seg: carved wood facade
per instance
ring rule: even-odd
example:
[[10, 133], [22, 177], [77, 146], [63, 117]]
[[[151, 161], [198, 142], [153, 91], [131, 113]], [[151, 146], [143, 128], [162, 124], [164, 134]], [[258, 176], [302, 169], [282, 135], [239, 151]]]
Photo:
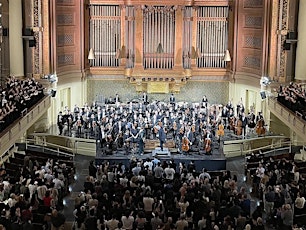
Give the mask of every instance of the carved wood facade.
[[[170, 85], [170, 91], [180, 90], [173, 85], [184, 85], [188, 79], [206, 81], [225, 81], [252, 78], [257, 82], [261, 76], [271, 74], [272, 78], [278, 78], [286, 75], [285, 71], [288, 67], [285, 62], [288, 54], [283, 51], [282, 40], [274, 34], [278, 31], [284, 36], [279, 24], [284, 27], [289, 23], [284, 8], [281, 15], [279, 6], [286, 4], [286, 0], [235, 0], [221, 0], [217, 1], [201, 0], [155, 1], [127, 0], [118, 1], [110, 0], [52, 0], [48, 6], [42, 3], [43, 27], [43, 38], [39, 53], [39, 60], [35, 59], [35, 63], [43, 63], [43, 68], [37, 70], [40, 74], [56, 71], [59, 76], [68, 73], [85, 73], [95, 76], [118, 76], [112, 79], [127, 77], [131, 83], [140, 86], [137, 90], [145, 89], [148, 82], [161, 80]], [[90, 33], [93, 20], [100, 21], [103, 17], [96, 15], [92, 15], [93, 6], [109, 6], [118, 7], [119, 14], [115, 16], [109, 15], [108, 19], [117, 19], [117, 27], [115, 48], [108, 53], [113, 61], [114, 66], [100, 65], [94, 65], [95, 60], [90, 63], [87, 58], [89, 49], [98, 42]], [[145, 11], [162, 5], [166, 8], [173, 9], [174, 20], [173, 29], [175, 33], [172, 38], [165, 32], [163, 39], [167, 41], [171, 39], [172, 50], [167, 45], [161, 44], [160, 52], [153, 52], [158, 50], [159, 42], [156, 41], [152, 50], [145, 50], [148, 33], [144, 28], [145, 22]], [[226, 36], [220, 35], [224, 40], [216, 55], [221, 65], [217, 66], [207, 64], [207, 59], [203, 62], [202, 67], [200, 61], [207, 52], [207, 44], [201, 45], [198, 40], [205, 35], [199, 32], [200, 22], [218, 23], [221, 29], [217, 28], [215, 33], [226, 30]], [[209, 18], [199, 14], [200, 10], [207, 9], [211, 7], [223, 8], [228, 11], [227, 16], [220, 16], [216, 15]], [[225, 49], [229, 49], [233, 61], [227, 64], [220, 58]], [[148, 68], [147, 63], [152, 59], [156, 68]], [[164, 61], [166, 56], [171, 58], [171, 65]], [[283, 20], [275, 21], [274, 14]], [[166, 20], [161, 16], [157, 16], [157, 20]], [[48, 46], [47, 37], [52, 39]], [[214, 50], [219, 47], [211, 45]], [[211, 29], [207, 37], [214, 40], [208, 36], [212, 33]], [[49, 14], [51, 20], [46, 19]], [[133, 31], [132, 35], [127, 32]]]

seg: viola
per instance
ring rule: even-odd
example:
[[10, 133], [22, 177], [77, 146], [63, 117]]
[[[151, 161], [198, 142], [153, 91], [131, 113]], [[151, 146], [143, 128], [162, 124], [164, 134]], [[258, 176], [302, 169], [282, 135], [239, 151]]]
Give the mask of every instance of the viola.
[[183, 137], [182, 140], [182, 151], [188, 152], [190, 148], [189, 145], [190, 142], [189, 141], [187, 137]]

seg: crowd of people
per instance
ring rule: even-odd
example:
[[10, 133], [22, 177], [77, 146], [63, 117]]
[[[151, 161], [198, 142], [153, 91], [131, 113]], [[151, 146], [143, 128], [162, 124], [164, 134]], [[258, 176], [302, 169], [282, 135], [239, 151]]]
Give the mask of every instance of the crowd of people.
[[288, 86], [280, 86], [278, 92], [277, 100], [285, 106], [295, 113], [297, 112], [305, 121], [306, 119], [306, 90], [305, 85], [291, 82]]
[[[112, 230], [119, 229], [176, 229], [180, 230], [191, 229], [222, 229], [226, 230], [263, 229], [267, 226], [271, 228], [285, 230], [298, 229], [303, 226], [295, 224], [294, 216], [302, 220], [306, 218], [305, 195], [305, 178], [299, 172], [294, 162], [285, 158], [276, 162], [272, 158], [260, 164], [253, 175], [253, 189], [249, 190], [245, 185], [238, 185], [238, 177], [229, 171], [224, 171], [220, 174], [216, 175], [204, 169], [197, 169], [192, 161], [187, 166], [181, 163], [177, 164], [172, 160], [162, 161], [156, 157], [152, 159], [148, 158], [144, 160], [133, 158], [128, 167], [122, 164], [112, 165], [107, 162], [97, 166], [92, 161], [89, 167], [89, 173], [84, 184], [84, 189], [75, 200], [75, 207], [74, 214], [75, 218], [74, 229], [108, 229]], [[256, 209], [251, 211], [251, 199], [259, 201]]]
[[64, 208], [63, 199], [66, 195], [68, 190], [68, 183], [71, 171], [67, 165], [63, 163], [49, 159], [44, 163], [40, 163], [34, 158], [25, 156], [23, 166], [19, 168], [16, 167], [16, 174], [12, 175], [8, 175], [5, 171], [5, 168], [1, 169], [0, 192], [0, 211], [1, 209], [0, 223], [5, 230], [18, 230], [16, 229], [31, 230], [35, 229], [35, 223], [42, 227], [39, 229], [64, 229], [65, 217], [60, 211]]
[[[292, 157], [286, 158], [279, 160], [274, 160], [272, 156], [269, 159], [261, 162], [252, 176], [253, 180], [253, 191], [256, 196], [260, 198], [263, 202], [267, 222], [281, 229], [292, 229], [294, 222], [294, 216], [305, 220], [306, 215], [305, 196], [306, 192], [305, 181], [306, 177], [300, 170], [297, 165], [293, 160]], [[254, 155], [253, 157], [260, 160], [260, 157]]]
[[21, 116], [22, 111], [31, 107], [37, 103], [41, 99], [44, 97], [43, 86], [34, 79], [26, 78], [28, 79], [19, 79], [12, 76], [7, 78], [6, 83], [3, 87], [0, 87], [0, 132], [4, 130], [7, 126], [13, 122]]
[[[142, 155], [143, 151], [142, 147], [145, 140], [150, 140], [160, 138], [161, 131], [166, 134], [166, 139], [174, 140], [176, 147], [180, 153], [185, 153], [189, 151], [197, 151], [205, 149], [208, 143], [218, 142], [224, 134], [224, 129], [231, 129], [236, 136], [247, 137], [249, 130], [254, 131], [257, 121], [263, 121], [263, 117], [261, 113], [256, 116], [252, 109], [246, 115], [244, 105], [241, 99], [235, 107], [230, 100], [226, 105], [216, 104], [210, 104], [205, 95], [199, 103], [176, 102], [173, 94], [171, 94], [169, 102], [162, 102], [154, 100], [149, 103], [147, 95], [144, 93], [141, 100], [122, 103], [117, 94], [115, 97], [107, 100], [108, 104], [98, 105], [95, 102], [91, 105], [85, 104], [82, 108], [76, 105], [73, 109], [65, 107], [64, 111], [59, 111], [57, 123], [60, 135], [70, 135], [74, 132], [77, 137], [95, 138], [105, 154], [124, 149], [128, 153], [137, 146], [140, 146], [138, 153]], [[186, 142], [184, 150], [181, 146]], [[208, 147], [206, 153], [209, 153]]]

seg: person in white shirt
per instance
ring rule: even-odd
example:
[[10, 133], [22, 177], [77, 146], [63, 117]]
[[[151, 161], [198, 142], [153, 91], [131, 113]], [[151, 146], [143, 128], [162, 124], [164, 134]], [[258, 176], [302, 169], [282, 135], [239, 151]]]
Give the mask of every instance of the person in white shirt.
[[113, 218], [107, 221], [106, 222], [106, 227], [110, 230], [114, 230], [118, 228], [119, 221], [117, 220], [115, 215], [113, 213], [112, 217]]
[[173, 180], [174, 179], [175, 171], [172, 167], [171, 169], [171, 165], [169, 163], [168, 166], [164, 171], [165, 175], [166, 175], [166, 179], [169, 180]]
[[122, 216], [121, 220], [122, 224], [122, 228], [128, 230], [132, 230], [133, 228], [134, 218], [131, 212], [129, 211], [127, 211], [125, 215]]

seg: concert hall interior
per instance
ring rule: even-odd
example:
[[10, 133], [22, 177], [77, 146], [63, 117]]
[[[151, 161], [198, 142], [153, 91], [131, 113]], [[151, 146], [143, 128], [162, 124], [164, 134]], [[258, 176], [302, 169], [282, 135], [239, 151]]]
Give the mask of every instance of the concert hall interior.
[[[229, 226], [233, 229], [247, 229], [247, 224], [258, 230], [262, 224], [268, 229], [289, 229], [293, 226], [305, 226], [306, 206], [297, 205], [296, 200], [305, 199], [306, 157], [306, 68], [304, 51], [306, 47], [306, 0], [47, 0], [0, 0], [0, 207], [14, 210], [8, 200], [26, 196], [19, 189], [21, 184], [37, 196], [38, 206], [27, 220], [12, 212], [5, 222], [1, 216], [0, 226], [9, 229], [18, 222], [19, 227], [29, 225], [31, 229], [90, 229], [88, 219], [97, 217], [99, 226], [107, 226], [112, 219], [111, 207], [103, 206], [106, 201], [118, 202], [124, 212], [129, 211], [135, 220], [132, 228], [128, 227], [122, 211], [116, 218], [124, 229], [144, 229], [159, 216], [162, 220], [154, 229], [183, 229], [180, 221], [188, 223], [188, 229], [224, 229]], [[141, 227], [138, 214], [142, 204], [139, 200], [146, 197], [148, 186], [153, 199], [179, 207], [170, 215], [166, 206], [163, 214], [145, 207], [145, 224]], [[197, 201], [205, 203], [204, 208], [211, 211], [199, 211], [190, 196], [195, 191], [202, 194]], [[221, 216], [222, 200], [231, 209], [239, 205], [239, 216], [231, 213]], [[100, 194], [85, 185], [98, 186], [107, 179], [109, 187]], [[51, 198], [40, 197], [36, 187], [44, 184], [50, 192]], [[271, 201], [267, 196], [288, 193], [291, 200]], [[166, 188], [174, 188], [176, 179], [180, 183], [177, 191], [173, 191], [173, 197], [167, 197]], [[77, 201], [84, 193], [97, 202]], [[211, 228], [200, 228], [201, 214]], [[87, 210], [86, 218], [80, 223], [81, 206]], [[144, 180], [148, 175], [154, 178], [150, 187]], [[220, 186], [221, 200], [212, 195]], [[56, 220], [62, 216], [66, 220], [56, 227]], [[127, 207], [126, 199], [131, 196], [132, 203], [139, 202]], [[244, 224], [238, 225], [241, 214], [245, 219]], [[245, 200], [249, 201], [248, 211], [244, 210]], [[33, 207], [29, 197], [24, 203]], [[119, 184], [126, 178], [128, 185]], [[184, 210], [182, 204], [191, 206]], [[173, 217], [173, 228], [169, 220]]]

